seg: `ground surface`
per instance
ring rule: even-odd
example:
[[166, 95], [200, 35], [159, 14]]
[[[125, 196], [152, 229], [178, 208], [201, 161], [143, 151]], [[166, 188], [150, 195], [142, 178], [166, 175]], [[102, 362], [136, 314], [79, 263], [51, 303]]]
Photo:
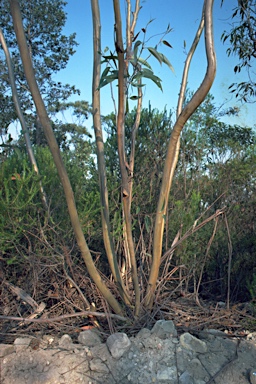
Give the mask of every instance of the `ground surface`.
[[246, 336], [238, 338], [232, 338], [219, 331], [209, 330], [202, 332], [195, 337], [187, 333], [178, 336], [175, 331], [162, 334], [153, 330], [143, 329], [136, 336], [124, 339], [129, 342], [125, 347], [118, 344], [114, 353], [120, 353], [114, 357], [111, 353], [108, 344], [97, 339], [83, 342], [92, 345], [88, 346], [82, 344], [82, 338], [75, 340], [66, 335], [59, 339], [46, 335], [41, 339], [30, 337], [17, 338], [13, 344], [0, 344], [1, 368], [0, 384], [74, 384], [78, 383], [93, 384], [101, 383], [108, 384], [118, 383], [123, 384], [129, 383], [138, 384], [146, 383], [197, 384], [213, 383], [220, 384], [256, 384], [256, 333], [252, 333]]
[[[224, 302], [207, 302], [195, 303], [195, 300], [182, 297], [174, 301], [169, 299], [167, 303], [162, 302], [153, 315], [140, 319], [139, 323], [125, 328], [124, 323], [108, 317], [101, 309], [102, 315], [95, 320], [94, 316], [79, 316], [73, 308], [68, 308], [70, 313], [62, 316], [63, 306], [48, 307], [35, 315], [26, 309], [16, 306], [16, 297], [3, 296], [8, 303], [9, 316], [0, 315], [0, 384], [75, 384], [79, 383], [90, 384], [145, 384], [149, 383], [168, 384], [256, 384], [256, 327], [254, 307], [247, 304], [235, 305], [227, 309]], [[121, 342], [114, 340], [113, 351], [108, 341], [113, 334], [121, 336]], [[6, 313], [7, 303], [2, 308], [2, 313]], [[28, 322], [21, 322], [21, 314]], [[98, 322], [100, 328], [96, 328]]]

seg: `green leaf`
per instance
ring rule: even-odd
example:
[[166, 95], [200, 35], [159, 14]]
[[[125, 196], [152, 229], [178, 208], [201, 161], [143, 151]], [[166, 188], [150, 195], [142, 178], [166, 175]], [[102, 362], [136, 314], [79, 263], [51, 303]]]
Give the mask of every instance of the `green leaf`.
[[162, 62], [168, 66], [171, 70], [174, 74], [175, 72], [175, 71], [172, 65], [165, 55], [164, 55], [161, 53], [158, 54], [161, 56]]
[[147, 233], [150, 233], [151, 220], [149, 216], [145, 216], [145, 226]]
[[114, 64], [115, 68], [117, 68], [116, 60], [118, 60], [118, 57], [115, 55], [110, 51], [110, 55], [103, 55], [101, 56], [105, 59], [104, 60], [100, 62], [103, 63], [110, 63], [108, 62], [112, 60]]
[[131, 81], [131, 85], [134, 87], [141, 88], [139, 87], [143, 87], [147, 84], [140, 84], [132, 82]]
[[138, 79], [143, 77], [152, 80], [162, 91], [161, 79], [155, 75], [154, 74], [152, 71], [146, 68], [143, 68], [142, 70], [137, 73], [134, 77], [134, 79]]
[[148, 25], [154, 21], [156, 19], [152, 19], [146, 24]]
[[112, 82], [117, 79], [118, 79], [118, 71], [112, 71], [110, 75], [106, 76], [101, 76], [100, 83], [99, 82], [99, 87], [98, 87], [99, 89], [102, 88], [108, 84]]
[[115, 60], [116, 59], [117, 61], [118, 57], [117, 56], [110, 54], [112, 55], [102, 55], [102, 57], [106, 60]]
[[103, 72], [101, 76], [102, 79], [106, 77], [110, 69], [110, 67], [106, 67]]
[[155, 48], [149, 47], [147, 48], [150, 53], [158, 60], [161, 65], [162, 63], [162, 59], [159, 53]]
[[145, 66], [150, 69], [152, 69], [152, 68], [149, 63], [145, 60], [143, 58], [139, 57], [138, 60], [139, 63]]
[[133, 64], [136, 65], [137, 63], [137, 55], [139, 46], [143, 43], [139, 40], [134, 44], [134, 53], [133, 58], [135, 63]]

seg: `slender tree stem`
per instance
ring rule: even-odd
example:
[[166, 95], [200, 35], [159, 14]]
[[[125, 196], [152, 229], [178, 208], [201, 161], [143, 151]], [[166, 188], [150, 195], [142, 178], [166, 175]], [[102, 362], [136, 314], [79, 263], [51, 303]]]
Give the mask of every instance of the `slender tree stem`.
[[131, 261], [133, 282], [135, 294], [135, 316], [138, 316], [140, 305], [140, 294], [135, 253], [132, 235], [132, 230], [129, 200], [130, 193], [128, 173], [127, 171], [125, 157], [125, 133], [124, 129], [125, 125], [125, 95], [124, 91], [125, 87], [125, 81], [124, 77], [125, 73], [125, 69], [124, 52], [122, 34], [122, 27], [119, 0], [113, 0], [115, 17], [115, 43], [118, 56], [118, 104], [117, 127], [117, 135], [118, 151], [122, 182], [122, 188], [123, 206], [127, 239], [128, 249]]
[[110, 268], [121, 295], [126, 304], [130, 304], [130, 299], [128, 299], [128, 295], [125, 291], [124, 285], [120, 273], [110, 229], [108, 194], [104, 150], [104, 146], [101, 122], [100, 93], [99, 86], [101, 71], [101, 34], [100, 13], [98, 0], [91, 0], [91, 4], [93, 24], [93, 80], [92, 89], [93, 111], [93, 121], [97, 151], [97, 157], [99, 180], [101, 203], [101, 215], [104, 243]]
[[164, 167], [162, 183], [158, 203], [154, 230], [153, 259], [149, 279], [145, 303], [147, 308], [151, 308], [153, 304], [155, 290], [161, 261], [164, 227], [169, 195], [178, 157], [179, 141], [181, 132], [186, 122], [196, 109], [204, 100], [212, 85], [215, 77], [216, 69], [216, 61], [213, 38], [212, 17], [212, 9], [214, 0], [205, 0], [204, 4], [205, 36], [205, 45], [207, 60], [207, 68], [205, 76], [202, 83], [191, 99], [178, 116], [171, 135], [169, 143]]

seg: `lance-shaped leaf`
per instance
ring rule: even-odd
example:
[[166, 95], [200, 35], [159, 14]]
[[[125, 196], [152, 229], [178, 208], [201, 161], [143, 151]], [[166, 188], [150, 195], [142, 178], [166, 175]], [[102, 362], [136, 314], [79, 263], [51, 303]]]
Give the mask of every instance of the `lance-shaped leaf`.
[[112, 60], [114, 64], [115, 67], [117, 68], [116, 60], [118, 60], [118, 58], [115, 54], [114, 56], [113, 54], [110, 50], [110, 55], [102, 55], [102, 56], [104, 60], [101, 61], [101, 65], [103, 63], [108, 63]]
[[158, 60], [161, 65], [162, 63], [162, 59], [159, 53], [156, 49], [152, 47], [149, 47], [147, 48], [150, 53]]
[[166, 64], [171, 70], [173, 73], [175, 72], [173, 67], [169, 60], [168, 59], [165, 55], [159, 52], [154, 48], [150, 47], [147, 47], [148, 51], [158, 60], [161, 65], [162, 65], [162, 63]]
[[106, 67], [103, 72], [101, 76], [102, 79], [106, 77], [110, 69], [110, 67]]
[[[109, 75], [104, 75], [104, 71], [105, 72], [107, 68], [103, 71], [100, 81], [98, 89], [99, 87], [99, 89], [103, 87], [117, 79], [118, 79], [118, 71], [111, 71], [111, 74]], [[108, 74], [108, 71], [107, 72]]]
[[[139, 83], [132, 81], [131, 84], [131, 86], [135, 87], [140, 88], [144, 87], [146, 84], [139, 84]], [[135, 81], [139, 80], [137, 79], [135, 79]]]
[[135, 66], [137, 63], [137, 55], [139, 46], [143, 43], [139, 40], [135, 43], [134, 48], [134, 54], [133, 58], [134, 56]]
[[152, 69], [152, 68], [149, 63], [145, 60], [143, 58], [139, 57], [138, 60], [139, 63], [145, 66], [150, 69]]
[[136, 74], [133, 79], [135, 80], [138, 79], [143, 78], [141, 77], [147, 78], [151, 80], [162, 90], [161, 79], [155, 75], [154, 74], [152, 71], [146, 68], [144, 68]]
[[158, 54], [161, 56], [162, 62], [168, 66], [171, 70], [174, 74], [175, 72], [175, 71], [172, 65], [166, 56], [161, 53]]

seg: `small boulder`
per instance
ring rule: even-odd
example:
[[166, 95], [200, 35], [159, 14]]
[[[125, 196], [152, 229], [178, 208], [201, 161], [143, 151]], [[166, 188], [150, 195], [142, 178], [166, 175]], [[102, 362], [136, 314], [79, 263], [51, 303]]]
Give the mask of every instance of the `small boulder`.
[[91, 330], [87, 330], [81, 332], [78, 337], [78, 341], [79, 343], [88, 347], [92, 347], [98, 344], [100, 344], [102, 343], [101, 339], [99, 335], [96, 331]]
[[90, 361], [89, 365], [91, 370], [100, 373], [109, 373], [109, 369], [107, 365], [99, 359], [94, 359]]
[[14, 347], [15, 345], [16, 352], [19, 352], [28, 348], [30, 344], [32, 339], [27, 337], [18, 337], [20, 338], [16, 338], [14, 342]]
[[191, 350], [195, 352], [202, 353], [206, 353], [208, 349], [206, 343], [203, 341], [198, 339], [192, 335], [188, 333], [185, 333], [180, 336], [180, 344], [186, 349]]
[[5, 344], [0, 344], [0, 358], [2, 358], [6, 356], [15, 352], [14, 346], [13, 345]]
[[106, 342], [108, 348], [112, 356], [117, 359], [121, 358], [129, 349], [131, 345], [131, 342], [128, 337], [125, 333], [116, 333], [109, 336]]
[[72, 341], [71, 337], [67, 334], [64, 334], [59, 341], [59, 347], [65, 349], [70, 349], [70, 348], [72, 345]]
[[145, 339], [147, 339], [149, 336], [150, 338], [151, 332], [150, 330], [146, 328], [142, 328], [138, 333], [136, 336], [136, 338]]
[[151, 331], [151, 333], [161, 339], [166, 339], [172, 337], [176, 337], [177, 335], [177, 331], [174, 324], [172, 320], [164, 321], [166, 320], [158, 320], [153, 327]]

